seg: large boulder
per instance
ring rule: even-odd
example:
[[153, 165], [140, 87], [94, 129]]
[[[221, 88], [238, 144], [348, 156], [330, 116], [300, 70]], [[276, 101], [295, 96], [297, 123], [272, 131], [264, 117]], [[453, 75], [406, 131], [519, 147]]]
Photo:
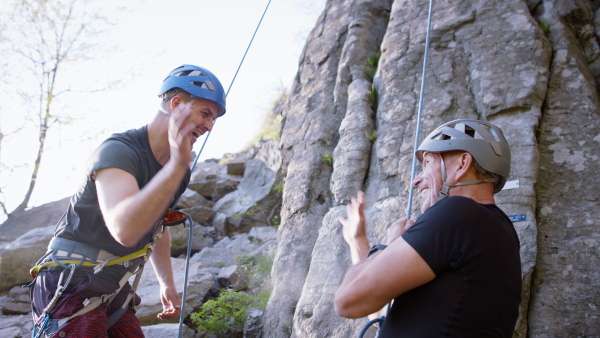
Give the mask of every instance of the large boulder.
[[51, 225], [55, 225], [67, 209], [70, 198], [68, 197], [56, 201], [47, 203], [13, 215], [10, 217], [0, 225], [0, 241], [11, 241], [31, 230], [40, 227], [45, 227]]
[[44, 227], [35, 228], [24, 234], [8, 245], [5, 249], [0, 252], [0, 277], [0, 291], [9, 289], [19, 285], [28, 284], [33, 280], [29, 271], [42, 256], [46, 253], [48, 245], [54, 233], [54, 225]]

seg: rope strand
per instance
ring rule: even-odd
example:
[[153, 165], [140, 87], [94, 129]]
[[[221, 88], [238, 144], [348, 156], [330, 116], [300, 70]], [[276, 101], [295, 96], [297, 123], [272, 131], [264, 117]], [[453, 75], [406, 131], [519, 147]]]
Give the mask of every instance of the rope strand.
[[423, 103], [426, 76], [428, 52], [430, 41], [431, 22], [433, 6], [433, 0], [430, 0], [429, 6], [427, 30], [423, 63], [422, 78], [419, 99], [416, 128], [411, 172], [411, 176], [409, 184], [409, 194], [406, 219], [409, 220], [411, 216], [414, 188], [411, 186], [415, 178], [417, 157], [416, 159], [416, 152], [418, 148], [420, 134]]
[[[189, 222], [188, 247], [186, 258], [186, 261], [183, 290], [182, 299], [182, 304], [180, 316], [179, 329], [178, 337], [181, 338], [182, 336], [183, 323], [185, 315], [185, 307], [187, 295], [188, 275], [190, 255], [191, 255], [191, 243], [193, 235], [193, 223], [190, 217]], [[272, 0], [269, 0], [258, 23], [250, 41], [238, 66], [233, 78], [225, 94], [227, 97], [231, 89], [241, 67], [249, 50], [265, 16]], [[211, 133], [210, 130], [206, 136], [200, 150], [191, 167], [191, 171], [193, 171]], [[213, 127], [216, 122], [215, 120]]]

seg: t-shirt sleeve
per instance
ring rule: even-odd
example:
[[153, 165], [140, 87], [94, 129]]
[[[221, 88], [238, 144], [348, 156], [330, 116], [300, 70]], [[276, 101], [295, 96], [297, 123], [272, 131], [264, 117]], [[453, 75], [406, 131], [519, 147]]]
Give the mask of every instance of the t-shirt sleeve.
[[93, 177], [96, 171], [107, 168], [119, 168], [135, 176], [139, 166], [136, 152], [127, 144], [118, 140], [110, 139], [101, 144], [92, 155], [89, 160], [89, 174]]
[[448, 268], [458, 268], [461, 260], [461, 256], [466, 252], [470, 237], [468, 229], [464, 227], [464, 214], [460, 213], [466, 209], [462, 199], [448, 198], [437, 203], [424, 213], [408, 231], [402, 236], [405, 241], [414, 248], [430, 267], [437, 276]]

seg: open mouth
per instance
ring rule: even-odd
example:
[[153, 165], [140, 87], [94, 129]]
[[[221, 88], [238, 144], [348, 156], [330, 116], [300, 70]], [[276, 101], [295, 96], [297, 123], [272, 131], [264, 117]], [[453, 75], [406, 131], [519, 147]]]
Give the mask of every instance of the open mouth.
[[195, 130], [192, 132], [195, 138], [199, 138], [201, 135], [201, 133], [197, 130]]

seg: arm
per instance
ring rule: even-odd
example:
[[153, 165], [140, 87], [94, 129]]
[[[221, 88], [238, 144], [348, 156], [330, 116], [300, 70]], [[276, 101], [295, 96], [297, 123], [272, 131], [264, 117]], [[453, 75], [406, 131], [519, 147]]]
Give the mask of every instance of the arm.
[[351, 267], [347, 273], [340, 287], [336, 293], [334, 301], [336, 312], [343, 317], [350, 318], [358, 318], [366, 316], [381, 309], [389, 302], [401, 294], [426, 283], [434, 279], [435, 274], [427, 264], [420, 256], [402, 237], [398, 237], [383, 251]]
[[135, 246], [144, 235], [153, 228], [171, 202], [187, 171], [191, 156], [192, 143], [189, 136], [194, 126], [188, 120], [190, 112], [189, 104], [183, 104], [174, 109], [169, 121], [169, 134], [170, 157], [168, 161], [149, 183], [140, 190], [133, 175], [123, 170], [116, 168], [108, 168], [95, 171], [95, 179], [100, 207], [106, 224], [113, 237], [124, 246], [131, 247]]
[[157, 241], [150, 259], [155, 271], [156, 276], [159, 282], [161, 296], [161, 300], [163, 307], [163, 312], [159, 313], [156, 317], [162, 320], [176, 318], [180, 315], [181, 307], [181, 301], [178, 295], [174, 282], [171, 264], [170, 249], [170, 239], [169, 230], [167, 227], [161, 239]]
[[365, 201], [364, 193], [360, 191], [347, 207], [348, 218], [339, 218], [344, 227], [343, 232], [346, 241], [350, 247], [353, 265], [349, 270], [335, 296], [334, 303], [336, 312], [343, 317], [356, 318], [367, 316], [374, 318], [385, 314], [385, 305], [399, 295], [411, 289], [426, 283], [435, 277], [434, 273], [416, 251], [402, 239], [401, 235], [415, 223], [411, 221], [401, 220], [393, 223], [388, 232], [388, 248], [381, 252], [367, 258], [369, 247], [365, 229], [364, 209]]

